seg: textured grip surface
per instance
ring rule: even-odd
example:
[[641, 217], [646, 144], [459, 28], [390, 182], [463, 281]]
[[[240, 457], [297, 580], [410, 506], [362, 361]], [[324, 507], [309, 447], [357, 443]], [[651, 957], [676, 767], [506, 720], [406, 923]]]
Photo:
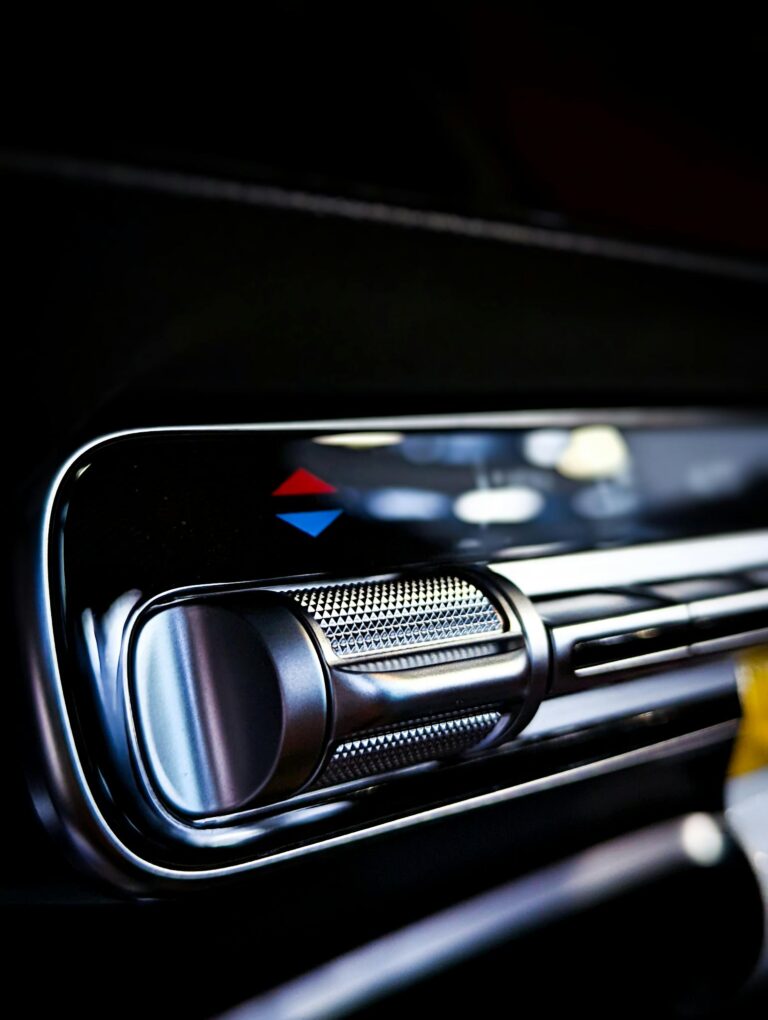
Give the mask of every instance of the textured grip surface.
[[296, 590], [291, 595], [313, 618], [323, 631], [334, 653], [341, 658], [371, 653], [400, 652], [427, 644], [502, 634], [504, 627], [502, 618], [488, 597], [476, 586], [466, 579], [449, 575], [422, 577], [404, 580], [327, 585]]
[[364, 732], [340, 744], [314, 785], [324, 787], [368, 777], [423, 762], [456, 754], [473, 747], [492, 731], [502, 717], [502, 713], [493, 705], [469, 715], [442, 714], [395, 727]]

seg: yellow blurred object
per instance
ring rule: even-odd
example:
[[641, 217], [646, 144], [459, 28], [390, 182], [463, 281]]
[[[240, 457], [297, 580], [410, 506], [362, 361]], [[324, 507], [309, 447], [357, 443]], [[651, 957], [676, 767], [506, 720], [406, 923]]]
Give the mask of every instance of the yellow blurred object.
[[740, 775], [768, 765], [768, 645], [741, 654], [738, 658], [737, 673], [743, 715], [730, 766], [730, 775]]

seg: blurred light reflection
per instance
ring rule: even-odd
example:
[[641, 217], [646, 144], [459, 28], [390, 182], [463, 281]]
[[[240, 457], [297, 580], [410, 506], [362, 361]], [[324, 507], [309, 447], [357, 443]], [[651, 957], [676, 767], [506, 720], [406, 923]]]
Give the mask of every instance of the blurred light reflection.
[[454, 503], [454, 513], [461, 520], [473, 524], [518, 523], [530, 520], [540, 514], [545, 502], [543, 495], [535, 489], [525, 486], [509, 486], [507, 487], [474, 490], [463, 494]]
[[404, 435], [400, 432], [382, 432], [362, 432], [344, 433], [318, 436], [314, 438], [314, 442], [319, 445], [343, 447], [354, 449], [370, 449], [398, 445], [403, 441]]
[[444, 494], [438, 492], [413, 488], [383, 488], [369, 493], [365, 500], [365, 508], [370, 515], [378, 519], [391, 520], [431, 521], [449, 516], [451, 511], [451, 500]]
[[593, 519], [602, 519], [626, 515], [637, 509], [638, 503], [638, 496], [633, 490], [606, 481], [602, 481], [581, 490], [573, 496], [573, 507], [581, 516]]
[[554, 468], [570, 442], [570, 434], [568, 430], [562, 429], [537, 429], [526, 434], [523, 439], [523, 451], [526, 458], [531, 464], [541, 468]]
[[629, 452], [625, 441], [619, 430], [612, 426], [597, 425], [578, 428], [571, 431], [569, 443], [558, 459], [556, 465], [558, 472], [565, 477], [576, 480], [596, 479], [617, 476], [625, 470], [629, 463]]
[[504, 438], [498, 434], [483, 432], [466, 432], [462, 433], [444, 434], [413, 433], [406, 436], [402, 449], [405, 458], [413, 463], [422, 464], [438, 463], [445, 465], [469, 466], [483, 463], [504, 449]]

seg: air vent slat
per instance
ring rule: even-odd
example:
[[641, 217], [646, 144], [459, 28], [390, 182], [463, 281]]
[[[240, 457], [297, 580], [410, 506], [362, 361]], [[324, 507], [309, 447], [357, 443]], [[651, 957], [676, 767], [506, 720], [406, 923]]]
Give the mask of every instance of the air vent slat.
[[[590, 678], [614, 681], [635, 671], [690, 657], [722, 653], [768, 641], [768, 589], [744, 590], [742, 581], [717, 577], [678, 582], [674, 586], [657, 583], [648, 592], [649, 596], [702, 593], [722, 593], [658, 608], [595, 619], [593, 610], [599, 598], [579, 594], [550, 602], [557, 612], [550, 615], [552, 642], [558, 656], [552, 691], [557, 694], [577, 688]], [[573, 622], [581, 608], [587, 612], [578, 622]], [[633, 595], [645, 597], [646, 589], [634, 590]], [[570, 621], [560, 627], [554, 623], [557, 619]], [[606, 605], [616, 605], [600, 594]]]
[[574, 645], [572, 656], [573, 667], [578, 672], [585, 668], [632, 659], [644, 657], [654, 653], [669, 651], [676, 648], [685, 650], [690, 641], [690, 627], [686, 624], [668, 626], [646, 627], [627, 632], [579, 642]]

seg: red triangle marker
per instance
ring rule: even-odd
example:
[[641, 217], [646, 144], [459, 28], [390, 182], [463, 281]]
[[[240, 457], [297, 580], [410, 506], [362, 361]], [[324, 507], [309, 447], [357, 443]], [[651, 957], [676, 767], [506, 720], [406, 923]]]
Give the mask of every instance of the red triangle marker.
[[336, 492], [336, 488], [305, 469], [299, 468], [284, 481], [272, 494], [273, 496], [306, 495]]

